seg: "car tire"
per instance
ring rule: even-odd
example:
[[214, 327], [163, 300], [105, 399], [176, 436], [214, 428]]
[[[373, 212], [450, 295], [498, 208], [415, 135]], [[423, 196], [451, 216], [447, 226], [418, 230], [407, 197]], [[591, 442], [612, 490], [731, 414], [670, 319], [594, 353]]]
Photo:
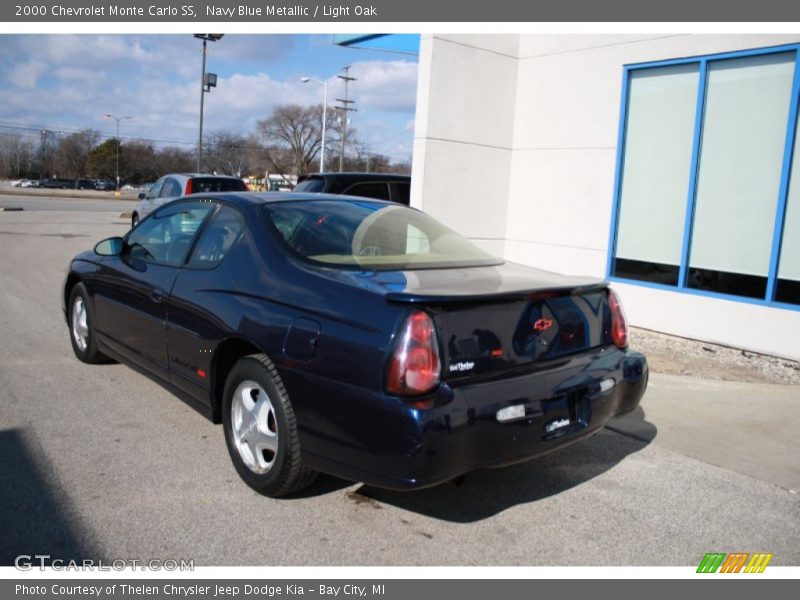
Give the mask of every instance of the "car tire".
[[106, 362], [108, 358], [99, 351], [94, 325], [94, 316], [88, 298], [88, 294], [85, 287], [82, 283], [78, 283], [72, 288], [67, 307], [67, 313], [71, 344], [76, 357], [83, 362], [91, 364]]
[[223, 424], [226, 443], [231, 459], [238, 473], [247, 485], [264, 496], [276, 497], [296, 492], [310, 485], [316, 479], [317, 473], [304, 465], [301, 454], [296, 420], [290, 399], [275, 367], [266, 355], [256, 354], [241, 358], [231, 370], [225, 385], [222, 410]]
[[131, 218], [131, 226], [132, 228], [136, 227], [139, 221], [139, 217], [137, 213], [133, 213], [132, 217]]

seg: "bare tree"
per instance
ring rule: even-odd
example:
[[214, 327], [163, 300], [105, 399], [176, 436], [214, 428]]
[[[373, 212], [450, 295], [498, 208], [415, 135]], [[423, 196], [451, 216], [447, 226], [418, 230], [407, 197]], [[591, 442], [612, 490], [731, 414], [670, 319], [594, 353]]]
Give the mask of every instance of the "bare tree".
[[248, 175], [261, 177], [268, 169], [265, 147], [258, 139], [256, 135], [251, 135], [246, 138], [245, 149], [245, 171]]
[[15, 133], [13, 134], [0, 134], [0, 177], [16, 178], [23, 177], [27, 177], [32, 176], [35, 151], [33, 139]]
[[265, 164], [265, 173], [270, 173], [274, 175], [279, 175], [289, 186], [293, 186], [293, 181], [289, 177], [297, 173], [294, 169], [294, 155], [291, 150], [273, 145], [273, 146], [263, 146], [263, 156]]
[[209, 171], [221, 174], [240, 176], [248, 175], [248, 148], [249, 140], [245, 136], [223, 131], [219, 131], [208, 135], [204, 143], [204, 162]]
[[156, 177], [153, 177], [148, 180], [142, 180], [136, 182], [138, 183], [144, 183], [152, 180], [166, 173], [190, 172], [194, 167], [196, 154], [192, 151], [172, 146], [168, 146], [160, 149], [155, 153], [154, 164], [156, 168], [155, 173]]
[[[278, 172], [297, 175], [317, 170], [315, 166], [321, 148], [322, 134], [322, 104], [314, 106], [305, 107], [298, 105], [284, 105], [276, 107], [272, 115], [258, 122], [257, 131], [266, 143], [268, 160]], [[335, 122], [333, 110], [329, 110], [327, 127], [330, 132]]]
[[98, 144], [100, 133], [96, 130], [86, 129], [79, 132], [71, 134], [59, 140], [54, 156], [55, 169], [62, 177], [79, 178], [86, 176], [88, 159], [92, 151]]
[[55, 153], [57, 146], [56, 138], [61, 134], [61, 132], [45, 129], [40, 130], [40, 141], [36, 156], [36, 170], [40, 177], [50, 177], [55, 176]]
[[398, 162], [393, 162], [390, 164], [385, 172], [390, 173], [402, 174], [409, 175], [411, 174], [411, 159], [407, 160], [402, 160]]

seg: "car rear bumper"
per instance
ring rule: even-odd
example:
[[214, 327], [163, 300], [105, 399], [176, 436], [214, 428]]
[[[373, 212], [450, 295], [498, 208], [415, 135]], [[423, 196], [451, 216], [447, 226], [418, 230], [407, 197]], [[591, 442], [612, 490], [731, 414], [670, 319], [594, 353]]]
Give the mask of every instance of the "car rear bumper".
[[[582, 439], [598, 431], [613, 417], [636, 408], [646, 389], [648, 378], [648, 364], [643, 354], [609, 347], [597, 351], [543, 365], [540, 370], [514, 377], [463, 385], [443, 383], [435, 396], [446, 403], [431, 409], [416, 409], [397, 399], [350, 388], [342, 397], [332, 389], [322, 390], [324, 403], [295, 401], [300, 429], [301, 446], [310, 467], [338, 476], [389, 489], [416, 489], [440, 484], [476, 468], [504, 466], [537, 457]], [[498, 421], [498, 411], [511, 406], [523, 406], [524, 416], [505, 422]], [[288, 375], [287, 387], [294, 398], [294, 376]], [[304, 386], [315, 385], [305, 377]]]

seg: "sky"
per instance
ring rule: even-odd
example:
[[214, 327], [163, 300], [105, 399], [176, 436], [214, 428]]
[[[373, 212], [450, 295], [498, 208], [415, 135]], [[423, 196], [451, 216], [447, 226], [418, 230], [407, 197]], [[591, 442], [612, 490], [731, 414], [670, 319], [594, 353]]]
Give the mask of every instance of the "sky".
[[[0, 133], [26, 132], [37, 137], [41, 129], [70, 133], [85, 128], [96, 129], [109, 138], [115, 135], [115, 122], [102, 116], [107, 113], [134, 118], [121, 122], [120, 137], [154, 140], [159, 145], [195, 146], [198, 132], [202, 43], [188, 34], [170, 35], [43, 35], [0, 35]], [[329, 81], [328, 106], [334, 106], [343, 93], [342, 82], [336, 76], [346, 64], [351, 66], [350, 98], [356, 101], [357, 113], [351, 113], [351, 123], [374, 152], [388, 155], [396, 161], [411, 159], [417, 79], [417, 55], [335, 46], [332, 35], [260, 35], [228, 34], [218, 42], [209, 44], [206, 70], [218, 74], [218, 86], [205, 96], [204, 133], [227, 131], [245, 134], [255, 133], [256, 122], [268, 116], [276, 105], [292, 103], [306, 105], [322, 103], [324, 86], [299, 81], [303, 76]]]

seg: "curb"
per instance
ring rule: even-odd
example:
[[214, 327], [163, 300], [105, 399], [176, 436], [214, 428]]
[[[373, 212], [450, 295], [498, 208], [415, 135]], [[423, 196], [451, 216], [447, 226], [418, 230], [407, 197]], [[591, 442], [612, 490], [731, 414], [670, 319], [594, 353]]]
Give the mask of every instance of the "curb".
[[[113, 192], [82, 193], [79, 191], [49, 190], [45, 192], [38, 191], [42, 188], [25, 188], [21, 189], [11, 188], [0, 188], [0, 195], [19, 196], [35, 198], [70, 198], [96, 200], [105, 200], [138, 201], [138, 195], [115, 197]], [[35, 190], [37, 191], [27, 191], [27, 189]], [[108, 196], [99, 194], [106, 194], [111, 194]]]

